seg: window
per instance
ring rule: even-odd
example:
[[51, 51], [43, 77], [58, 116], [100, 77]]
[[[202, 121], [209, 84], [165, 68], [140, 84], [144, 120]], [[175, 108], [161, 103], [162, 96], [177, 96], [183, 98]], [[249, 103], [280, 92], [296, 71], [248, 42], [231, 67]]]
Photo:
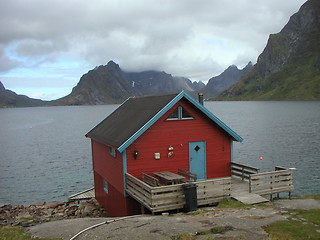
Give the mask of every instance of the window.
[[181, 106], [182, 111], [181, 109], [181, 119], [193, 119], [193, 116], [183, 108]]
[[103, 179], [103, 186], [104, 192], [108, 194], [108, 182], [107, 181]]
[[116, 157], [116, 149], [115, 149], [111, 147], [109, 147], [109, 154], [114, 157]]
[[181, 106], [180, 106], [166, 119], [169, 120], [179, 120], [190, 119], [194, 119], [192, 115]]
[[169, 120], [179, 120], [179, 108], [178, 108], [166, 119]]

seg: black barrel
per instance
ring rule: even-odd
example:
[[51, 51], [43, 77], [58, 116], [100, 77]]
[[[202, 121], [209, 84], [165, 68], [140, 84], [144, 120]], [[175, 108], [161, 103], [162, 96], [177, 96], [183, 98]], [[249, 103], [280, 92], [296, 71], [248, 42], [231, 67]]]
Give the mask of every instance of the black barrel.
[[186, 203], [185, 206], [185, 211], [189, 212], [197, 210], [197, 185], [193, 183], [189, 183], [187, 184], [183, 184], [183, 188], [184, 190]]

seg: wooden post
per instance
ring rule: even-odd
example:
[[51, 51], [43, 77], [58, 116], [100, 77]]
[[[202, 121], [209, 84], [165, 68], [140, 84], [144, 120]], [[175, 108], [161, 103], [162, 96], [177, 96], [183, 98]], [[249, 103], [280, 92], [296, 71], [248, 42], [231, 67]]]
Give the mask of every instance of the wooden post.
[[145, 214], [145, 209], [142, 203], [141, 205], [141, 214]]
[[244, 180], [244, 168], [242, 166], [242, 180]]
[[289, 198], [291, 201], [291, 191], [289, 191]]

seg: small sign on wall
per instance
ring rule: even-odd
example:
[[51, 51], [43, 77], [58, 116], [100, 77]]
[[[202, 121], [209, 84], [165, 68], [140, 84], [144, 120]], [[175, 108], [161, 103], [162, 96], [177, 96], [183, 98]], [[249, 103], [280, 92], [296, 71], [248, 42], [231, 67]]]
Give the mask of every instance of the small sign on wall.
[[158, 160], [159, 158], [160, 160], [160, 153], [154, 153], [154, 159]]

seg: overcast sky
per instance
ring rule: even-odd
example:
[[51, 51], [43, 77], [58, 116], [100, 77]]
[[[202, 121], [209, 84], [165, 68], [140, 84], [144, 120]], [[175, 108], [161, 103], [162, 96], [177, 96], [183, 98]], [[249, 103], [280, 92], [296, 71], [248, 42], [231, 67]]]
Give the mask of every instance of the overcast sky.
[[30, 97], [48, 100], [66, 96], [78, 82], [81, 76], [96, 66], [103, 65], [112, 60], [119, 64], [124, 71], [161, 70], [176, 76], [183, 76], [195, 81], [207, 81], [212, 77], [218, 75], [233, 63], [242, 69], [249, 61], [255, 63], [258, 56], [263, 50], [267, 42], [269, 34], [279, 32], [293, 15], [306, 0], [157, 0], [17, 0], [0, 0], [0, 79], [6, 88]]

